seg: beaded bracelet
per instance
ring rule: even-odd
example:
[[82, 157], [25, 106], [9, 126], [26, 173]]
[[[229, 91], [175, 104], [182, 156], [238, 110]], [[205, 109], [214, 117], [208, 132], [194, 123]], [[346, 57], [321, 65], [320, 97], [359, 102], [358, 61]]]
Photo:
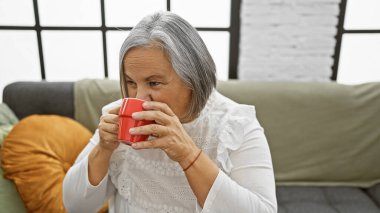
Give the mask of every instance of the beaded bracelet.
[[199, 157], [201, 155], [202, 151], [203, 150], [200, 150], [196, 157], [190, 164], [191, 165], [189, 165], [184, 169], [182, 170], [184, 171], [188, 170], [195, 162]]

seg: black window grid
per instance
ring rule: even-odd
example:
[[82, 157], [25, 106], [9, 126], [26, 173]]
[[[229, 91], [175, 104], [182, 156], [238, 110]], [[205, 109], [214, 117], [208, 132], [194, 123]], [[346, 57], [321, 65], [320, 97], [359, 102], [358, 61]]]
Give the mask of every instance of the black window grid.
[[[38, 2], [37, 0], [33, 0], [33, 6], [35, 17], [35, 26], [0, 26], [0, 30], [32, 30], [36, 31], [37, 35], [38, 48], [40, 63], [41, 77], [44, 81], [46, 78], [42, 45], [41, 32], [43, 30], [58, 30], [62, 31], [69, 30], [93, 30], [102, 32], [103, 53], [104, 67], [104, 77], [108, 78], [107, 44], [106, 39], [106, 31], [125, 30], [131, 30], [133, 27], [107, 27], [105, 24], [105, 13], [104, 0], [100, 0], [101, 4], [101, 27], [67, 27], [41, 26], [39, 19]], [[230, 36], [229, 47], [229, 66], [228, 75], [229, 79], [237, 79], [238, 75], [237, 71], [239, 54], [240, 12], [241, 0], [231, 0], [230, 23], [230, 27], [226, 28], [207, 28], [197, 27], [197, 31], [216, 31], [229, 32]], [[332, 71], [331, 80], [336, 81], [338, 73], [340, 54], [343, 34], [357, 34], [380, 33], [380, 29], [372, 30], [348, 30], [344, 29], [344, 21], [346, 10], [347, 0], [341, 0], [340, 5], [336, 38], [336, 43], [333, 58], [334, 58], [334, 62], [332, 66]], [[170, 11], [171, 0], [167, 0], [167, 11]]]
[[342, 41], [342, 38], [344, 34], [365, 34], [380, 33], [380, 29], [372, 30], [374, 29], [368, 30], [348, 30], [344, 28], [344, 24], [346, 9], [347, 1], [349, 0], [341, 0], [340, 5], [340, 11], [338, 19], [337, 33], [336, 38], [336, 43], [334, 57], [334, 63], [332, 68], [333, 74], [332, 72], [331, 80], [335, 81], [337, 80], [339, 65], [340, 54]]
[[[105, 11], [104, 0], [100, 0], [101, 4], [101, 27], [84, 27], [44, 26], [40, 26], [40, 20], [37, 0], [33, 0], [33, 6], [35, 17], [35, 26], [0, 26], [0, 30], [33, 30], [37, 33], [38, 50], [40, 63], [41, 75], [42, 80], [46, 79], [44, 59], [43, 52], [41, 35], [41, 31], [46, 30], [57, 30], [61, 31], [70, 30], [97, 31], [102, 31], [102, 39], [104, 67], [104, 77], [108, 78], [107, 44], [106, 39], [106, 31], [127, 30], [131, 30], [133, 27], [107, 27], [105, 23]], [[231, 4], [230, 27], [226, 28], [222, 28], [212, 27], [207, 28], [197, 27], [196, 29], [199, 31], [213, 31], [215, 32], [220, 31], [225, 32], [229, 32], [230, 36], [229, 47], [230, 45], [229, 60], [229, 79], [237, 79], [238, 47], [239, 41], [240, 11], [240, 4], [241, 0], [231, 0]], [[167, 0], [167, 11], [171, 11], [171, 1]]]

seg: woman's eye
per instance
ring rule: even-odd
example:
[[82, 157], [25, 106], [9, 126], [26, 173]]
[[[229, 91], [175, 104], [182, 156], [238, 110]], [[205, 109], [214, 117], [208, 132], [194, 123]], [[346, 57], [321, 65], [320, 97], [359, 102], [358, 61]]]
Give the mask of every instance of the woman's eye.
[[149, 86], [153, 87], [156, 86], [160, 85], [160, 82], [149, 82]]
[[132, 87], [136, 86], [136, 83], [133, 81], [127, 80], [126, 83], [128, 86], [132, 86]]

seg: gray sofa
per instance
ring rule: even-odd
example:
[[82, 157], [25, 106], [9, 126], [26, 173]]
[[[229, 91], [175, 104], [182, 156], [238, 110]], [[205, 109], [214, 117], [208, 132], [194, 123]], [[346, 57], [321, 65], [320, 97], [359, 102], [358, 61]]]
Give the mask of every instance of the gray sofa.
[[[265, 130], [271, 149], [277, 183], [278, 213], [338, 213], [357, 213], [361, 212], [376, 213], [380, 212], [380, 165], [380, 83], [376, 83], [356, 86], [345, 86], [332, 83], [297, 83], [277, 82], [230, 81], [219, 83], [218, 88], [222, 93], [238, 102], [255, 105], [258, 117]], [[118, 82], [109, 80], [87, 80], [79, 82], [16, 82], [5, 87], [3, 94], [3, 100], [15, 113], [19, 120], [31, 114], [57, 114], [75, 119], [92, 129], [86, 122], [78, 118], [78, 107], [84, 108], [93, 100], [99, 98], [99, 92], [109, 89], [114, 93], [118, 90]], [[349, 147], [361, 149], [361, 153], [351, 153], [345, 149], [341, 149], [344, 145], [341, 141], [347, 143]], [[87, 101], [76, 95], [81, 87], [92, 92], [82, 92], [82, 96], [87, 94]], [[353, 142], [356, 138], [361, 138], [368, 149], [361, 147], [354, 147], [361, 141]], [[97, 107], [109, 101], [105, 99], [101, 102], [97, 101]], [[364, 122], [364, 129], [355, 129]], [[377, 152], [379, 157], [374, 157]]]

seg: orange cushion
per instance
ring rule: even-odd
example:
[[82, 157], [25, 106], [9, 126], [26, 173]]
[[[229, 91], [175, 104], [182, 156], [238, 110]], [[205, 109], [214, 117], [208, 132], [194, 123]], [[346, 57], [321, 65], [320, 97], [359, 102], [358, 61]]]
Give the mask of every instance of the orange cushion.
[[77, 156], [86, 145], [91, 137], [91, 132], [76, 121], [69, 118], [53, 115], [32, 115], [22, 120], [16, 125], [5, 139], [2, 151], [5, 177], [12, 180], [16, 184], [17, 189], [29, 212], [66, 212], [63, 206], [62, 197], [62, 184], [64, 176], [75, 160]]

